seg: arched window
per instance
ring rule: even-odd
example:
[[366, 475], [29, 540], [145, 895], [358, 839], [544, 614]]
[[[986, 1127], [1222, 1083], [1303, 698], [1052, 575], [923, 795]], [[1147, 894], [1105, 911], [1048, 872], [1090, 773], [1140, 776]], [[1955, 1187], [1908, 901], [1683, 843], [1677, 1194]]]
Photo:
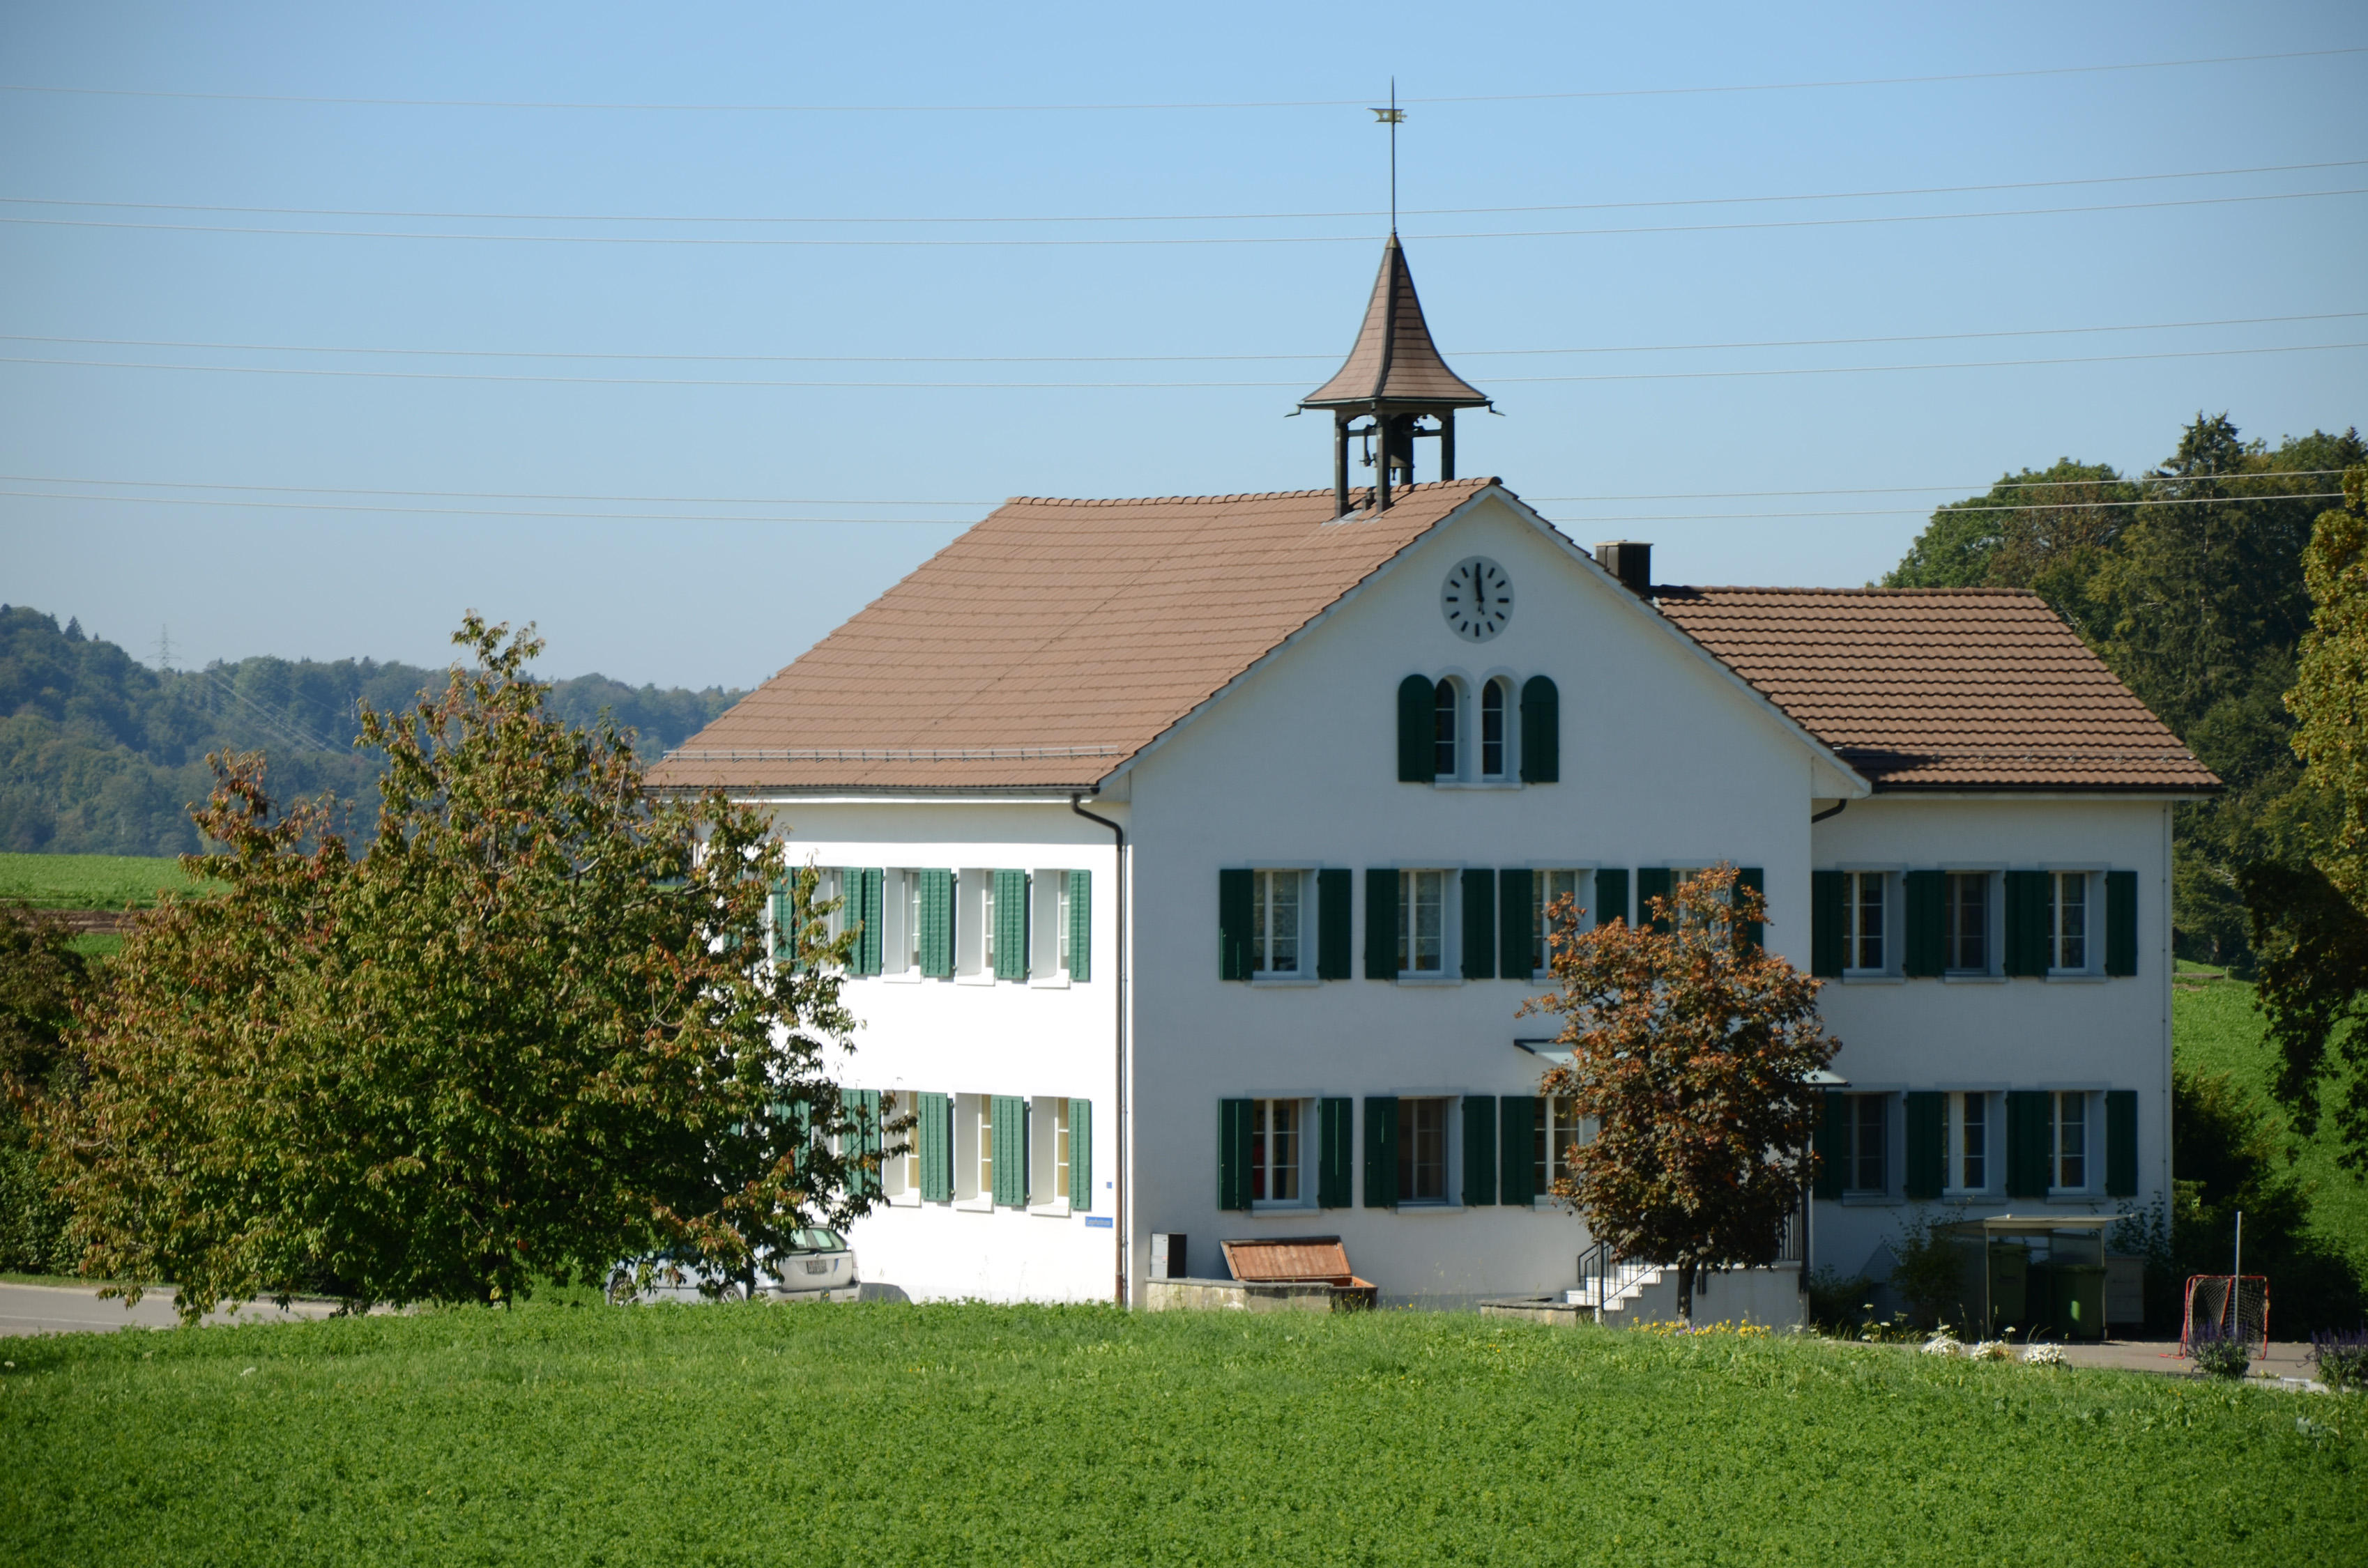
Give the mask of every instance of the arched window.
[[1437, 682], [1434, 702], [1434, 771], [1437, 778], [1451, 778], [1459, 777], [1458, 738], [1460, 689], [1457, 682], [1451, 676]]
[[1501, 679], [1491, 679], [1483, 687], [1480, 722], [1480, 775], [1485, 779], [1500, 780], [1507, 776], [1507, 719], [1508, 693], [1507, 683]]

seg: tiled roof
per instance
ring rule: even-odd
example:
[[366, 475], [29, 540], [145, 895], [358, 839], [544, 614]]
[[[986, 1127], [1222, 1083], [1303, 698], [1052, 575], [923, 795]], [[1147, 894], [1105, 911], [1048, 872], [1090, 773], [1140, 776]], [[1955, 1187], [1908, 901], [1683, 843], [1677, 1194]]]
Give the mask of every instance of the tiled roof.
[[1385, 245], [1382, 264], [1359, 335], [1347, 361], [1328, 382], [1302, 400], [1302, 407], [1364, 406], [1376, 401], [1460, 407], [1486, 405], [1488, 399], [1447, 367], [1430, 335], [1399, 241], [1394, 232]]
[[2011, 589], [1805, 589], [1660, 586], [1655, 589], [1661, 611], [1884, 790], [1924, 789], [2204, 790], [2220, 783], [2034, 593]]
[[1396, 492], [1391, 508], [1335, 520], [1332, 491], [1126, 500], [1013, 499], [970, 529], [653, 768], [652, 782], [669, 787], [910, 789], [1087, 788], [1104, 778], [1494, 480], [1424, 483]]

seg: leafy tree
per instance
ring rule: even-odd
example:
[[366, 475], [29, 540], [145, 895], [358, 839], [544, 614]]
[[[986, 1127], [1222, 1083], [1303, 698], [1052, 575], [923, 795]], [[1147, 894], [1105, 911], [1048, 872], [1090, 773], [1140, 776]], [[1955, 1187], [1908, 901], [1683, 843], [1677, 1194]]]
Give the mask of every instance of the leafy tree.
[[1571, 1175], [1554, 1183], [1553, 1195], [1585, 1216], [1591, 1233], [1624, 1257], [1670, 1262], [1678, 1267], [1679, 1315], [1690, 1319], [1698, 1271], [1717, 1264], [1771, 1263], [1816, 1161], [1810, 1146], [1820, 1102], [1806, 1076], [1829, 1062], [1838, 1044], [1824, 1034], [1815, 1002], [1819, 984], [1747, 937], [1766, 918], [1762, 897], [1724, 865], [1688, 880], [1668, 898], [1652, 898], [1644, 926], [1617, 921], [1579, 933], [1569, 897], [1556, 901], [1551, 965], [1558, 989], [1524, 1006], [1564, 1017], [1558, 1041], [1574, 1058], [1543, 1075], [1541, 1093], [1571, 1096], [1576, 1113], [1595, 1122], [1596, 1136], [1569, 1152]]
[[2298, 722], [2292, 744], [2315, 783], [2327, 791], [2335, 806], [2330, 834], [2313, 858], [2332, 883], [2368, 915], [2368, 465], [2354, 465], [2342, 479], [2346, 505], [2320, 515], [2304, 559], [2304, 576], [2315, 608], [2313, 628], [2304, 642], [2299, 676], [2285, 701]]
[[521, 674], [541, 642], [471, 617], [455, 637], [477, 660], [408, 712], [362, 711], [363, 740], [385, 757], [376, 835], [357, 858], [323, 802], [274, 814], [255, 756], [227, 759], [199, 825], [226, 851], [184, 861], [221, 892], [166, 902], [125, 941], [110, 1001], [74, 1037], [89, 1063], [87, 1087], [43, 1122], [44, 1142], [97, 1274], [176, 1280], [185, 1318], [226, 1301], [318, 1289], [353, 1303], [514, 1300], [540, 1278], [597, 1281], [623, 1258], [666, 1253], [746, 1280], [794, 1226], [843, 1223], [869, 1207], [879, 1155], [837, 1152], [852, 1125], [823, 1066], [853, 1026], [837, 995], [846, 937], [826, 944], [805, 874], [793, 965], [764, 962], [767, 902], [780, 867], [763, 818], [716, 795], [689, 802], [650, 792], [632, 744], [610, 726], [576, 730], [549, 715], [545, 687]]
[[67, 1210], [41, 1174], [31, 1141], [31, 1117], [37, 1108], [70, 1090], [74, 1078], [74, 1059], [65, 1042], [76, 1006], [88, 1000], [96, 986], [89, 966], [73, 946], [74, 932], [63, 918], [19, 903], [0, 903], [0, 1269], [40, 1273], [71, 1271], [75, 1253], [66, 1234]]

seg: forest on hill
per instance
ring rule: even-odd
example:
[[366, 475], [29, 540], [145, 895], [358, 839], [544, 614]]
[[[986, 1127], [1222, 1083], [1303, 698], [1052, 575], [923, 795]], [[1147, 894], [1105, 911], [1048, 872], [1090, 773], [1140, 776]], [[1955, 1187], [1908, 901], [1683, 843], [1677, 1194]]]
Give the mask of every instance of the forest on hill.
[[2070, 458], [2004, 476], [1984, 494], [1941, 507], [1884, 585], [1891, 586], [2010, 586], [2035, 590], [2227, 786], [2221, 797], [2175, 807], [2175, 937], [2180, 957], [2251, 972], [2253, 958], [2238, 874], [2248, 864], [2307, 862], [2332, 823], [2333, 804], [2306, 784], [2291, 745], [2294, 722], [2284, 702], [2313, 615], [2301, 562], [2317, 515], [2337, 506], [2341, 470], [2368, 459], [2357, 428], [2283, 438], [2276, 446], [2246, 438], [2226, 415], [2197, 415], [2161, 464], [2136, 475]]
[[[268, 756], [270, 786], [280, 799], [332, 792], [352, 807], [354, 833], [366, 838], [376, 817], [378, 761], [353, 749], [359, 704], [399, 710], [424, 687], [442, 688], [445, 671], [366, 659], [315, 661], [258, 656], [188, 670], [151, 670], [115, 643], [85, 636], [77, 621], [23, 606], [0, 606], [0, 851], [163, 855], [194, 852], [201, 847], [188, 810], [211, 789], [209, 752], [262, 750]], [[644, 756], [678, 744], [745, 695], [737, 690], [636, 687], [594, 674], [551, 683], [551, 705], [569, 721], [586, 724], [606, 711], [619, 726], [635, 731]]]

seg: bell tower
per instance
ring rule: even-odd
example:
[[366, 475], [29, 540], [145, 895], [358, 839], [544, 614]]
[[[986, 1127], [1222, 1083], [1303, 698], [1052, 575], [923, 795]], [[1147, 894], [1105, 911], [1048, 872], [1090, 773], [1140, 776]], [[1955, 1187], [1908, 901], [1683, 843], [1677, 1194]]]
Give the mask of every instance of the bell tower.
[[1415, 442], [1429, 437], [1439, 441], [1439, 478], [1455, 478], [1454, 415], [1457, 409], [1491, 406], [1491, 400], [1447, 367], [1429, 334], [1399, 239], [1393, 227], [1360, 333], [1347, 359], [1332, 379], [1300, 402], [1301, 410], [1329, 410], [1334, 415], [1336, 517], [1349, 513], [1349, 449], [1352, 437], [1367, 444], [1366, 462], [1375, 467], [1374, 501], [1376, 510], [1388, 507], [1393, 485], [1415, 483]]

